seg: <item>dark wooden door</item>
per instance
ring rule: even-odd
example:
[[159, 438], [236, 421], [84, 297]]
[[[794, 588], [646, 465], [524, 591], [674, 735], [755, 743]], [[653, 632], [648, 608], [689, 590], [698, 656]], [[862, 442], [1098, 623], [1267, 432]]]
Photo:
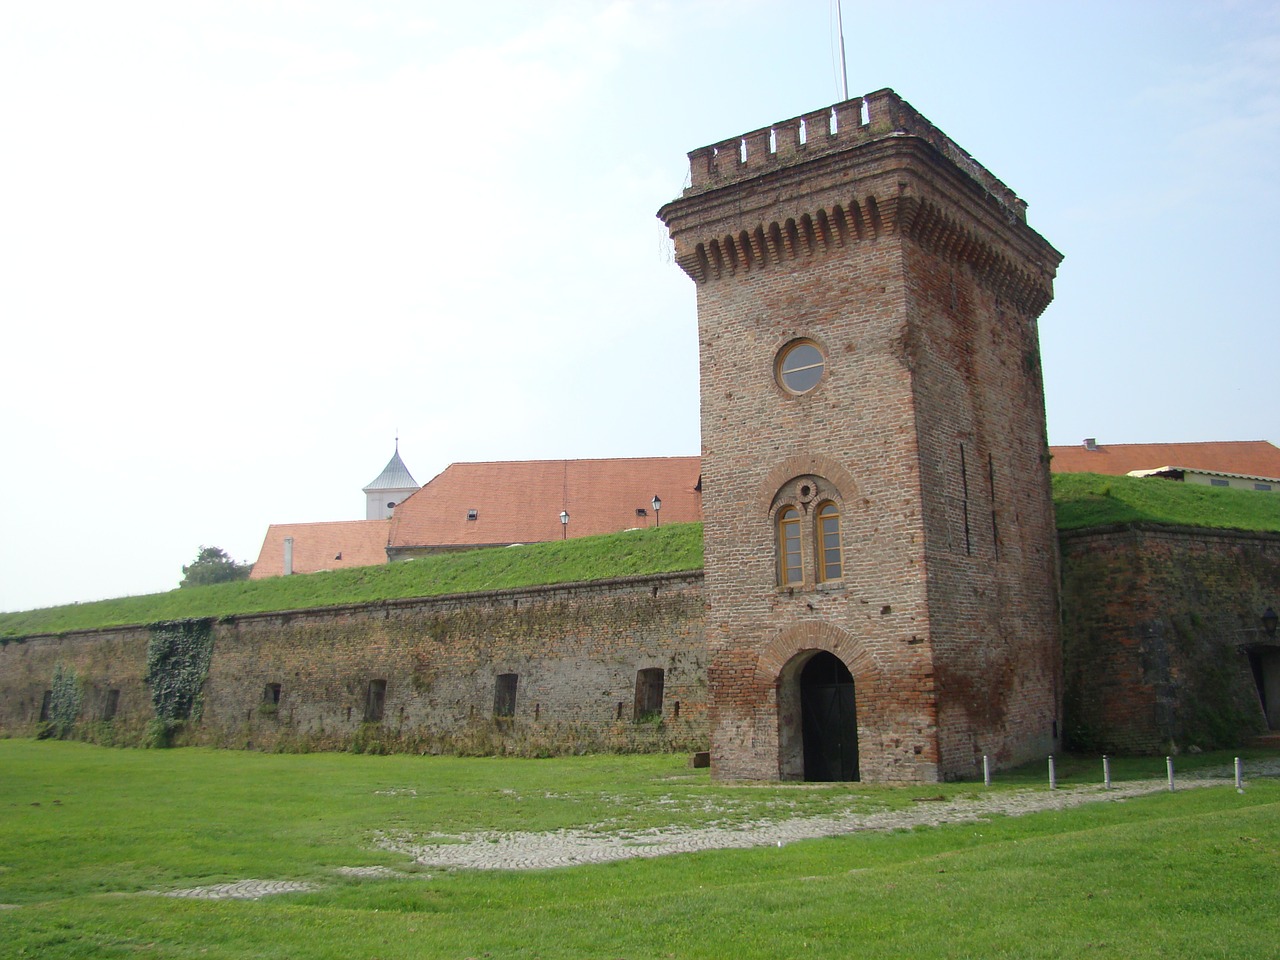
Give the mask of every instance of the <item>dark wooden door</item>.
[[852, 677], [843, 663], [831, 653], [822, 652], [814, 656], [801, 672], [801, 704], [805, 765], [804, 778], [808, 781], [854, 781], [859, 780], [855, 690]]

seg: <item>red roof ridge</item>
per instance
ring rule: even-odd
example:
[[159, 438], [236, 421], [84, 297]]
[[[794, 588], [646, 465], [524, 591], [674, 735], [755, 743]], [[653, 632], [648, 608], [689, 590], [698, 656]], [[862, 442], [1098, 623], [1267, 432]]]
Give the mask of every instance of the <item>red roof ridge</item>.
[[365, 519], [322, 521], [307, 521], [272, 523], [269, 524], [269, 528], [282, 527], [301, 527], [299, 526], [312, 527], [327, 525], [350, 524], [365, 524], [380, 523], [385, 524], [389, 522], [388, 518], [371, 520]]
[[1150, 470], [1166, 465], [1177, 465], [1180, 469], [1238, 475], [1244, 477], [1274, 477], [1280, 474], [1280, 450], [1267, 440], [1248, 441], [1197, 441], [1166, 443], [1148, 443], [1051, 445], [1049, 451], [1053, 458], [1049, 467], [1054, 473], [1090, 472], [1120, 476], [1135, 470]]
[[699, 453], [689, 455], [667, 455], [636, 457], [546, 457], [523, 459], [512, 459], [457, 461], [450, 463], [445, 470], [455, 466], [476, 465], [522, 464], [545, 463], [589, 463], [612, 462], [636, 462], [666, 460], [701, 460]]

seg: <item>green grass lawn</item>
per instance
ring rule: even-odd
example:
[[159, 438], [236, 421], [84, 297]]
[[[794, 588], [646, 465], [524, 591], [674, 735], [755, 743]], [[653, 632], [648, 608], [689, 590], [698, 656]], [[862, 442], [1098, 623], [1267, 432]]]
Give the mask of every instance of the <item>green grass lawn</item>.
[[[0, 740], [0, 905], [0, 957], [312, 958], [527, 957], [683, 958], [874, 957], [1274, 957], [1280, 928], [1274, 905], [1280, 874], [1280, 782], [1258, 779], [1243, 792], [1219, 786], [983, 822], [807, 841], [778, 848], [710, 852], [532, 872], [444, 871], [420, 868], [374, 846], [379, 832], [540, 831], [605, 823], [614, 826], [735, 823], [792, 815], [907, 807], [923, 796], [955, 797], [985, 790], [975, 783], [920, 786], [717, 784], [672, 756], [598, 756], [539, 761], [346, 755], [269, 755], [199, 750], [119, 751], [73, 743]], [[147, 893], [248, 879], [313, 881], [318, 889], [248, 901], [173, 900]], [[1037, 765], [1002, 776], [993, 790], [1043, 788], [1043, 771]], [[1116, 761], [1116, 779], [1164, 775], [1161, 760]], [[1059, 768], [1064, 784], [1097, 778], [1095, 759], [1064, 759]], [[356, 879], [337, 869], [375, 865], [397, 871], [390, 879]], [[1180, 759], [1180, 767], [1229, 762], [1228, 755]]]

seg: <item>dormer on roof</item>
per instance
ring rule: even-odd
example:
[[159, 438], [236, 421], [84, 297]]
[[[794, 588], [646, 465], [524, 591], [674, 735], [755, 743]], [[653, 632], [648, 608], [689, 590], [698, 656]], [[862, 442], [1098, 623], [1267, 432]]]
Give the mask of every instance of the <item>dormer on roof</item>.
[[399, 455], [397, 438], [394, 454], [379, 475], [362, 489], [366, 496], [366, 519], [371, 520], [387, 519], [391, 517], [394, 507], [406, 497], [420, 489]]

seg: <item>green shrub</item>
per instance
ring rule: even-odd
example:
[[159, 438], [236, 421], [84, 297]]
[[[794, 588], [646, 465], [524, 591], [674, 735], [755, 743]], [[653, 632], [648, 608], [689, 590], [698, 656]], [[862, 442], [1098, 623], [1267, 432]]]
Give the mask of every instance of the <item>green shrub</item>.
[[166, 749], [173, 746], [184, 725], [183, 721], [163, 719], [158, 717], [149, 721], [144, 737], [144, 746], [157, 749]]

